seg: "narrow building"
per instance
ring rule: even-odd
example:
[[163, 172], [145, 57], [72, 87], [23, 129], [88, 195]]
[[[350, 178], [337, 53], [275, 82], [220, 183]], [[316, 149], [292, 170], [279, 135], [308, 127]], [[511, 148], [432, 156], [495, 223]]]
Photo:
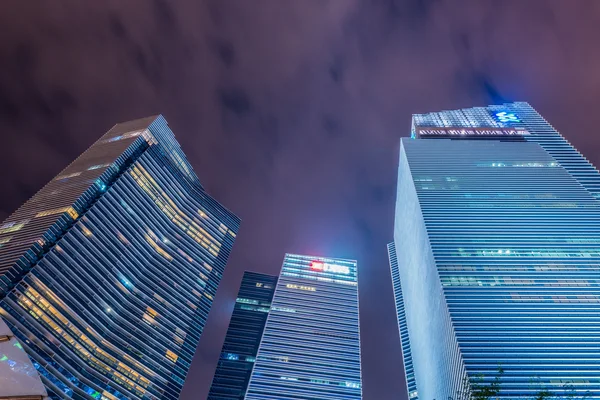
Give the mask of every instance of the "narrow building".
[[324, 400], [361, 399], [362, 392], [361, 379], [358, 288], [357, 283], [357, 261], [349, 260], [286, 254], [259, 349], [246, 396], [246, 400], [320, 399]]

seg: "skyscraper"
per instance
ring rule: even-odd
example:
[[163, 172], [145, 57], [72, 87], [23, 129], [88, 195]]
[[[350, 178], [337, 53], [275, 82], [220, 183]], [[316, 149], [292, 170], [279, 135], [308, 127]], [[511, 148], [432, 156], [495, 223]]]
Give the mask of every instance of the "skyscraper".
[[177, 399], [183, 384], [239, 226], [239, 219], [213, 199], [205, 192], [163, 117], [156, 116], [116, 125], [0, 225], [0, 315], [20, 340], [51, 395], [57, 398], [102, 399]]
[[396, 298], [403, 298], [406, 321], [419, 399], [453, 398], [470, 387], [465, 380], [477, 383], [480, 375], [487, 384], [496, 376], [499, 367], [503, 369], [501, 398], [528, 397], [544, 389], [558, 395], [589, 392], [589, 398], [600, 398], [600, 370], [596, 367], [600, 354], [600, 282], [598, 278], [600, 270], [600, 203], [597, 199], [600, 174], [569, 143], [526, 103], [512, 103], [503, 105], [426, 114], [413, 116], [412, 138], [401, 139], [394, 240], [397, 253], [399, 285], [394, 286]]
[[260, 343], [277, 281], [277, 277], [263, 274], [245, 271], [243, 277], [229, 325], [218, 364], [208, 396], [208, 400], [243, 400], [245, 395]]
[[418, 400], [418, 394], [412, 361], [412, 357], [408, 329], [406, 323], [405, 309], [400, 282], [396, 252], [394, 242], [387, 244], [390, 267], [395, 297], [395, 305], [397, 314], [399, 333], [400, 333], [401, 345], [408, 397], [411, 400]]
[[361, 399], [361, 381], [357, 270], [357, 261], [286, 254], [248, 388], [245, 400], [271, 400], [304, 399], [341, 400]]

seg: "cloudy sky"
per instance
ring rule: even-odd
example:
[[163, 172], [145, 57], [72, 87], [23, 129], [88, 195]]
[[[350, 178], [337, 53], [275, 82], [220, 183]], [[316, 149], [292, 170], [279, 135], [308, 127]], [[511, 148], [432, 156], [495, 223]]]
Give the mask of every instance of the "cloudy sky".
[[596, 165], [600, 162], [600, 46], [600, 2], [596, 0], [501, 0], [217, 0], [39, 1], [3, 0], [0, 16], [0, 125], [2, 137], [0, 219], [5, 218], [115, 123], [158, 113], [164, 114], [209, 193], [242, 218], [241, 230], [184, 390], [183, 399], [205, 399], [243, 269], [277, 274], [285, 252], [355, 258], [359, 260], [364, 388], [365, 400], [405, 399], [401, 359], [385, 245], [392, 237], [396, 165], [399, 137], [409, 135], [411, 114], [517, 100], [528, 101]]

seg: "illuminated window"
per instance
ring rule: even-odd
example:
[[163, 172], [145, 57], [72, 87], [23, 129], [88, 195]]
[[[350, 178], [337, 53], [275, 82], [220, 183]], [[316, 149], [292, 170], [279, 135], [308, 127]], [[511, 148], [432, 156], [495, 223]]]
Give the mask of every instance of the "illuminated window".
[[[214, 238], [211, 234], [201, 227], [198, 220], [194, 218], [190, 218], [186, 213], [182, 212], [173, 200], [162, 189], [150, 174], [142, 166], [136, 166], [130, 170], [130, 174], [136, 182], [154, 202], [157, 207], [176, 225], [198, 243], [210, 252], [213, 256], [217, 257], [220, 249], [221, 243]], [[207, 217], [205, 212], [198, 210], [199, 214], [204, 217]]]
[[246, 305], [242, 305], [241, 304], [240, 309], [250, 311], [252, 311], [265, 312], [267, 313], [271, 310], [267, 307], [262, 307]]
[[180, 255], [185, 258], [188, 262], [192, 263], [193, 262], [193, 258], [191, 257], [186, 253], [183, 250], [179, 249], [177, 250]]
[[213, 271], [212, 270], [212, 265], [211, 267], [208, 263], [204, 262], [203, 266], [204, 264], [204, 266], [208, 271], [209, 272]]
[[60, 180], [69, 178], [78, 176], [82, 173], [80, 172], [77, 172], [73, 173], [64, 175], [60, 175], [55, 178], [55, 180]]
[[255, 300], [243, 298], [237, 298], [236, 301], [238, 303], [251, 304], [255, 304], [255, 305], [259, 304], [258, 300]]
[[283, 307], [273, 307], [272, 310], [274, 311], [278, 311], [294, 313], [296, 312], [296, 310], [291, 308]]
[[154, 318], [155, 318], [159, 315], [158, 314], [153, 308], [149, 307], [147, 307], [147, 313]]
[[67, 211], [67, 213], [74, 219], [76, 219], [80, 216], [79, 215], [71, 206]]
[[179, 328], [175, 328], [176, 333], [183, 338], [186, 338], [187, 335], [186, 332]]
[[17, 222], [8, 222], [0, 227], [0, 234], [5, 233], [11, 232], [15, 232], [19, 230], [25, 226], [29, 221], [28, 219], [23, 221]]
[[89, 167], [88, 170], [93, 170], [103, 168], [110, 166], [110, 164], [108, 163], [106, 164], [100, 164]]
[[117, 236], [119, 240], [123, 243], [127, 245], [130, 245], [130, 242], [128, 240], [121, 232], [117, 231]]
[[300, 285], [290, 284], [286, 284], [286, 288], [301, 290], [308, 291], [316, 291], [316, 288], [314, 287]]
[[142, 131], [133, 131], [124, 134], [107, 139], [102, 142], [107, 143], [108, 143], [121, 140], [139, 136], [144, 132]]
[[92, 232], [87, 227], [82, 224], [81, 223], [81, 227], [83, 234], [87, 237], [88, 237], [92, 236]]
[[37, 213], [35, 217], [42, 217], [51, 215], [60, 214], [67, 212], [74, 220], [78, 217], [78, 213], [72, 207], [68, 206], [70, 207], [65, 207], [48, 210], [40, 212]]
[[157, 244], [157, 241], [154, 240], [152, 236], [156, 239], [157, 239], [156, 235], [154, 235], [152, 231], [148, 231], [148, 233], [144, 236], [146, 240], [156, 252], [171, 262], [174, 258]]
[[223, 353], [222, 358], [229, 360], [235, 360], [233, 361], [239, 360], [239, 355], [232, 353]]
[[194, 310], [197, 310], [197, 306], [188, 300], [187, 302], [186, 300], [186, 304], [191, 308]]
[[178, 357], [175, 353], [169, 350], [167, 350], [165, 355], [168, 359], [174, 363], [177, 361]]
[[151, 316], [146, 313], [144, 313], [143, 316], [144, 321], [150, 324], [151, 325], [156, 325], [157, 323], [152, 316]]

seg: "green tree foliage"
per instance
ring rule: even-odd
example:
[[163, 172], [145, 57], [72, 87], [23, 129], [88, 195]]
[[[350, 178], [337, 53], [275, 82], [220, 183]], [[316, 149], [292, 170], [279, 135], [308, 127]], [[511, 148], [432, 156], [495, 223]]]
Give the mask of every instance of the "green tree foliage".
[[[466, 391], [459, 392], [456, 399], [449, 397], [448, 400], [497, 400], [501, 395], [501, 379], [504, 373], [504, 370], [500, 365], [494, 377], [490, 382], [485, 375], [481, 374], [476, 377], [471, 379], [465, 378], [464, 385]], [[530, 400], [584, 400], [589, 396], [589, 392], [579, 396], [572, 385], [567, 385], [562, 388], [568, 393], [564, 396], [556, 395], [545, 388], [540, 389]], [[523, 400], [521, 398], [514, 400]]]

